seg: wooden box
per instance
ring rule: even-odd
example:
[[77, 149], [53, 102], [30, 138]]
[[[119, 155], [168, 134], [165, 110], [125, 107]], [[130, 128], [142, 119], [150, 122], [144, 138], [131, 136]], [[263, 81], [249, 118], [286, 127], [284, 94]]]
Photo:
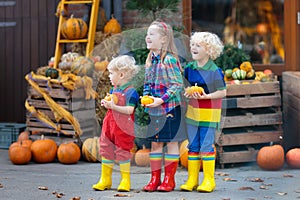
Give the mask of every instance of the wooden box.
[[284, 140], [284, 145], [287, 151], [289, 148], [300, 147], [300, 135], [299, 131], [300, 127], [300, 72], [298, 71], [288, 71], [282, 73], [282, 85], [283, 91], [282, 89], [283, 101], [283, 108], [284, 130], [285, 135]]
[[[39, 87], [46, 91], [57, 104], [71, 113], [74, 118], [78, 121], [83, 134], [96, 134], [97, 126], [95, 108], [95, 100], [93, 99], [86, 100], [84, 88], [79, 88], [72, 91], [65, 88], [60, 85], [56, 84], [51, 84], [51, 87], [45, 83], [38, 83]], [[44, 113], [52, 121], [56, 123], [54, 115], [49, 106], [41, 94], [34, 89], [33, 87], [29, 86], [28, 89], [28, 93], [27, 102], [36, 109]], [[30, 131], [35, 131], [49, 133], [55, 133], [60, 134], [61, 132], [54, 129], [48, 126], [40, 120], [35, 117], [29, 112], [27, 112], [26, 118], [27, 129]], [[73, 125], [63, 118], [59, 123], [58, 123], [63, 131], [65, 136], [75, 136], [75, 131]]]
[[271, 82], [265, 82], [245, 84], [242, 83], [238, 85], [237, 84], [227, 85], [227, 93], [226, 98], [223, 99], [223, 105], [220, 131], [216, 135], [217, 157], [218, 162], [224, 167], [224, 164], [231, 163], [248, 162], [255, 161], [258, 149], [271, 142], [280, 142], [283, 134], [282, 126], [283, 120], [282, 121], [281, 102], [280, 85], [278, 81]]

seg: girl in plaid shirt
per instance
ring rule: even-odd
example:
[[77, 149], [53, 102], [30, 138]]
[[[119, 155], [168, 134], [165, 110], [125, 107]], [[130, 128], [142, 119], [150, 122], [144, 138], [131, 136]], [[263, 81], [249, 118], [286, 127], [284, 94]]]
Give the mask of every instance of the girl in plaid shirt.
[[[177, 54], [177, 50], [175, 46], [173, 31], [171, 26], [161, 21], [158, 20], [151, 23], [147, 31], [146, 40], [147, 47], [150, 51], [146, 63], [144, 88], [143, 95], [149, 95], [154, 101], [154, 102], [145, 106], [145, 110], [150, 114], [150, 122], [147, 134], [149, 140], [152, 141], [151, 146], [150, 160], [151, 174], [151, 180], [143, 189], [150, 192], [157, 190], [167, 192], [172, 191], [175, 187], [175, 181], [174, 177], [177, 169], [179, 157], [179, 147], [178, 142], [186, 139], [184, 123], [185, 119], [181, 104], [182, 100], [181, 96], [183, 89], [183, 81], [181, 73], [181, 68]], [[163, 182], [161, 182], [161, 173], [163, 154], [163, 147], [166, 142], [167, 150], [164, 156], [164, 167], [165, 176]]]

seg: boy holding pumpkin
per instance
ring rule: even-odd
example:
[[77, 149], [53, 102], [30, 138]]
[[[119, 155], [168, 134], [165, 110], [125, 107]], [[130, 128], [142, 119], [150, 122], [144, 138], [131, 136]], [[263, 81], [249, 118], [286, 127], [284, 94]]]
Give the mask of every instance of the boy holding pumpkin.
[[[226, 85], [224, 81], [224, 76], [221, 69], [212, 61], [220, 56], [223, 50], [223, 44], [217, 35], [209, 32], [196, 32], [191, 36], [190, 45], [190, 50], [192, 55], [193, 61], [189, 63], [185, 66], [184, 75], [189, 84], [195, 87], [201, 87], [201, 90], [197, 90], [192, 93], [185, 91], [184, 96], [188, 98], [188, 104], [186, 118], [189, 146], [188, 144], [188, 179], [185, 184], [181, 185], [180, 189], [186, 191], [191, 191], [195, 189], [200, 192], [212, 192], [215, 188], [216, 184], [214, 179], [215, 161], [214, 143], [215, 133], [219, 125], [221, 117], [222, 98], [226, 96]], [[200, 164], [200, 157], [202, 158], [204, 178], [202, 183], [198, 187], [198, 183]]]
[[130, 191], [130, 164], [131, 154], [130, 150], [134, 147], [134, 111], [139, 100], [139, 96], [135, 88], [132, 87], [130, 81], [138, 73], [139, 67], [135, 64], [135, 60], [133, 57], [126, 55], [115, 57], [108, 65], [109, 77], [113, 87], [110, 93], [110, 97], [107, 97], [101, 101], [101, 105], [108, 109], [108, 110], [103, 121], [102, 131], [100, 137], [100, 154], [102, 157], [102, 168], [100, 181], [92, 186], [93, 189], [102, 191], [103, 190], [110, 189], [112, 184], [112, 171], [115, 160], [117, 160], [120, 166], [120, 170], [122, 178], [117, 190], [126, 192]]

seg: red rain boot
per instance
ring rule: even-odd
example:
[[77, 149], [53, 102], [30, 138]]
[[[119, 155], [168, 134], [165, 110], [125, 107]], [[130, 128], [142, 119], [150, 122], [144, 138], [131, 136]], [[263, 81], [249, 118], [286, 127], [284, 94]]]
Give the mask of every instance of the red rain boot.
[[149, 192], [153, 192], [157, 190], [157, 188], [161, 183], [161, 164], [162, 160], [161, 159], [159, 160], [153, 160], [155, 161], [150, 160], [151, 174], [151, 179], [149, 183], [145, 186], [144, 185], [143, 190]]
[[158, 186], [157, 190], [163, 192], [169, 192], [173, 190], [174, 190], [175, 186], [175, 174], [177, 169], [178, 163], [178, 161], [174, 161], [170, 162], [171, 161], [165, 161], [165, 176], [163, 182], [160, 186]]

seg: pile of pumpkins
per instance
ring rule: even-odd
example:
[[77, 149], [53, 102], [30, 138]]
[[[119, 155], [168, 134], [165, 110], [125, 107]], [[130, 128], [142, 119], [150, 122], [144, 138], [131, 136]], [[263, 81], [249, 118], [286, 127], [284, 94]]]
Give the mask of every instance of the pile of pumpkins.
[[9, 155], [9, 158], [13, 164], [18, 165], [23, 165], [28, 164], [31, 160], [37, 163], [47, 163], [54, 162], [56, 157], [60, 163], [65, 164], [74, 164], [78, 162], [81, 156], [81, 151], [78, 145], [73, 142], [62, 143], [58, 146], [55, 141], [51, 139], [46, 138], [41, 134], [41, 138], [34, 141], [30, 140], [29, 136], [29, 132], [23, 132], [19, 134], [17, 141], [11, 144], [8, 151]]
[[273, 77], [273, 73], [272, 70], [268, 69], [266, 69], [263, 71], [255, 71], [252, 65], [249, 61], [245, 61], [241, 63], [240, 66], [232, 69], [226, 69], [224, 72], [224, 80], [226, 81], [230, 81], [234, 82], [236, 80], [253, 80], [261, 82], [264, 82], [271, 81]]

